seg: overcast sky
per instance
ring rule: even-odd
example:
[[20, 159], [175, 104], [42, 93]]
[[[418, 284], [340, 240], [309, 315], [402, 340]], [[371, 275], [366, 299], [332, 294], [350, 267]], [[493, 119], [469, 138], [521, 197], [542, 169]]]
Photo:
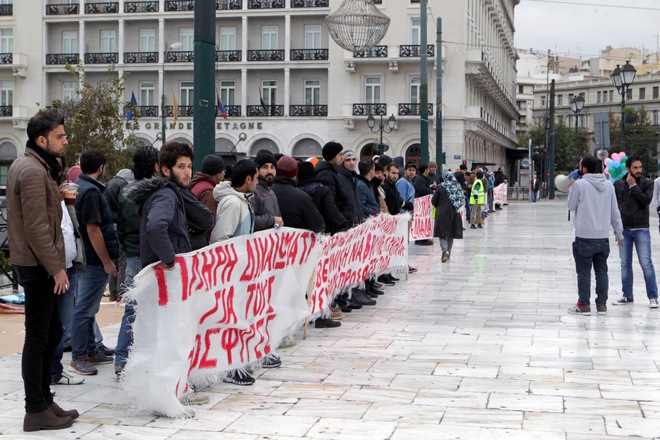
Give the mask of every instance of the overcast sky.
[[[522, 0], [515, 10], [515, 47], [522, 49], [533, 49], [545, 52], [549, 49], [562, 55], [576, 55], [581, 54], [584, 59], [594, 57], [609, 45], [613, 47], [635, 47], [655, 52], [660, 32], [660, 0], [526, 0]], [[646, 8], [637, 10], [630, 7]], [[616, 7], [608, 7], [603, 5], [611, 5]]]

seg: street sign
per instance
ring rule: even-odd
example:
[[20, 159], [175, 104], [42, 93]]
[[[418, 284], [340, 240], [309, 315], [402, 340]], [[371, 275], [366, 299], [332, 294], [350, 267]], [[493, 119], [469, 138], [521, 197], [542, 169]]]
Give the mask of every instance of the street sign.
[[453, 156], [454, 160], [459, 160], [461, 159], [461, 155], [455, 155]]
[[602, 149], [606, 149], [606, 150], [610, 148], [610, 137], [609, 114], [608, 112], [593, 113], [594, 119], [594, 138], [597, 150]]
[[530, 166], [530, 162], [529, 158], [523, 158], [521, 162], [521, 166], [524, 168], [528, 168]]

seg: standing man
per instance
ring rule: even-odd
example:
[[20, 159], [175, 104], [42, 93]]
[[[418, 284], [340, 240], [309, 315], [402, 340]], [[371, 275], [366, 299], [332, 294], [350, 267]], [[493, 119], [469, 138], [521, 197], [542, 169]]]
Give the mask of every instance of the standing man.
[[443, 176], [440, 176], [438, 172], [438, 166], [436, 162], [431, 160], [428, 164], [429, 173], [428, 175], [429, 181], [431, 182], [431, 186], [434, 190], [443, 180]]
[[537, 176], [536, 172], [535, 174], [534, 172], [533, 177], [531, 184], [531, 199], [532, 203], [536, 203], [539, 189], [540, 189], [540, 183], [537, 177]]
[[71, 329], [72, 361], [69, 366], [69, 370], [80, 375], [96, 375], [98, 371], [93, 364], [111, 363], [114, 359], [96, 347], [94, 331], [95, 314], [98, 313], [103, 293], [112, 275], [119, 276], [114, 262], [119, 256], [118, 241], [111, 210], [103, 194], [105, 186], [99, 182], [104, 172], [106, 160], [105, 156], [98, 150], [84, 150], [80, 156], [80, 165], [83, 172], [76, 181], [79, 186], [75, 204], [76, 215], [84, 245], [86, 266], [78, 272], [78, 290], [73, 312]]
[[410, 204], [410, 212], [414, 204], [415, 193], [415, 189], [413, 185], [412, 180], [415, 176], [417, 171], [417, 165], [413, 162], [409, 162], [405, 167], [404, 174], [399, 179], [396, 183], [396, 187], [400, 194], [403, 201]]
[[619, 305], [631, 304], [634, 302], [633, 287], [632, 252], [634, 244], [643, 273], [650, 308], [658, 308], [658, 292], [655, 273], [651, 255], [651, 248], [649, 226], [649, 207], [653, 194], [653, 181], [642, 176], [642, 163], [640, 157], [628, 157], [626, 164], [627, 175], [614, 183], [614, 187], [623, 225], [623, 245], [620, 250], [622, 285], [623, 296], [612, 304]]
[[268, 151], [257, 153], [257, 155], [254, 161], [258, 166], [258, 183], [255, 188], [254, 197], [249, 198], [255, 215], [254, 231], [259, 231], [275, 227], [276, 224], [280, 227], [284, 225], [277, 197], [271, 188], [275, 179], [277, 172], [277, 162], [273, 154]]
[[52, 111], [41, 111], [30, 119], [27, 126], [28, 139], [25, 154], [14, 161], [9, 170], [7, 180], [8, 238], [12, 261], [20, 284], [25, 288], [25, 339], [22, 355], [22, 375], [24, 383], [26, 413], [23, 426], [24, 431], [52, 430], [70, 427], [79, 414], [76, 410], [65, 411], [54, 402], [50, 389], [54, 353], [62, 337], [63, 331], [56, 302], [57, 296], [69, 290], [69, 280], [64, 267], [65, 253], [61, 228], [62, 212], [57, 181], [61, 168], [55, 157], [62, 157], [67, 143], [63, 117]]
[[619, 210], [617, 206], [614, 188], [607, 180], [603, 174], [597, 172], [599, 161], [593, 156], [585, 156], [582, 160], [580, 165], [583, 178], [575, 182], [570, 189], [568, 199], [568, 210], [575, 211], [574, 222], [575, 239], [572, 246], [576, 267], [578, 286], [578, 303], [567, 311], [571, 314], [591, 315], [590, 300], [591, 268], [593, 265], [596, 281], [596, 306], [598, 315], [607, 313], [608, 283], [608, 271], [607, 260], [610, 250], [608, 238], [610, 226], [614, 229], [615, 238], [619, 247], [623, 242], [623, 227]]
[[480, 170], [476, 172], [476, 178], [473, 183], [470, 191], [471, 219], [471, 229], [482, 229], [484, 221], [482, 214], [482, 210], [485, 204], [485, 188], [483, 180], [483, 171]]

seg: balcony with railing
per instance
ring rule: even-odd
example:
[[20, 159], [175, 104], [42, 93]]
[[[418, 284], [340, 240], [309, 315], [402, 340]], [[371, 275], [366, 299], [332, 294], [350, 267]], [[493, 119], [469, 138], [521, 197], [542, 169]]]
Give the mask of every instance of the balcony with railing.
[[215, 5], [216, 3], [216, 10], [241, 10], [242, 8], [242, 0], [216, 0]]
[[[408, 57], [421, 57], [421, 45], [401, 45], [399, 48], [399, 56], [403, 58]], [[435, 45], [427, 45], [427, 56], [431, 57], [435, 56]]]
[[247, 105], [247, 117], [256, 117], [260, 116], [265, 117], [273, 117], [284, 116], [284, 105]]
[[0, 64], [12, 64], [13, 62], [13, 53], [0, 53]]
[[164, 9], [166, 12], [185, 11], [194, 11], [194, 7], [195, 1], [193, 0], [166, 0], [164, 5]]
[[238, 62], [242, 61], [242, 54], [241, 50], [219, 50], [215, 52], [215, 62]]
[[165, 62], [172, 63], [190, 62], [194, 62], [194, 51], [169, 51], [165, 53]]
[[354, 58], [386, 58], [388, 55], [388, 46], [384, 45], [378, 45], [366, 50], [358, 51], [353, 54]]
[[101, 3], [85, 3], [85, 14], [96, 14], [119, 13], [119, 2], [103, 2]]
[[4, 4], [0, 5], [0, 16], [9, 16], [13, 15], [13, 4]]
[[63, 64], [77, 64], [79, 61], [79, 54], [73, 54], [69, 53], [67, 54], [46, 54], [46, 64], [50, 65]]
[[[192, 117], [194, 112], [194, 106], [189, 105], [183, 106], [179, 105], [178, 108], [177, 116], [180, 117]], [[173, 117], [174, 115], [174, 110], [173, 106], [165, 106], [166, 116], [169, 117]]]
[[159, 115], [159, 107], [156, 105], [139, 105], [141, 106], [136, 106], [137, 108], [137, 112], [140, 117], [158, 117]]
[[248, 50], [248, 61], [284, 61], [285, 50]]
[[354, 116], [382, 115], [387, 115], [387, 103], [353, 103], [353, 107], [352, 114]]
[[79, 14], [79, 4], [50, 4], [46, 5], [46, 15], [68, 15]]
[[328, 60], [329, 53], [329, 49], [291, 49], [290, 54], [291, 61], [314, 60]]
[[328, 105], [290, 105], [289, 111], [289, 115], [293, 117], [313, 116], [324, 117], [328, 115]]
[[119, 55], [116, 51], [112, 53], [85, 53], [84, 59], [86, 64], [114, 64], [118, 63], [119, 59]]
[[264, 9], [285, 8], [285, 0], [248, 0], [248, 9]]
[[157, 12], [159, 11], [159, 1], [126, 1], [124, 4], [124, 12], [127, 13]]
[[[398, 116], [419, 116], [421, 113], [421, 105], [418, 103], [398, 103]], [[427, 106], [428, 111], [428, 115], [433, 115], [434, 106], [431, 102]]]
[[291, 8], [304, 8], [325, 7], [329, 7], [329, 0], [291, 0]]
[[[242, 113], [240, 105], [225, 105], [224, 107], [228, 117], [240, 117]], [[218, 117], [221, 117], [220, 113], [219, 115], [218, 113]]]
[[9, 105], [10, 106], [0, 106], [0, 117], [9, 117], [13, 116], [13, 106]]
[[158, 63], [159, 59], [158, 52], [125, 52], [124, 55], [124, 63], [130, 64], [137, 63]]

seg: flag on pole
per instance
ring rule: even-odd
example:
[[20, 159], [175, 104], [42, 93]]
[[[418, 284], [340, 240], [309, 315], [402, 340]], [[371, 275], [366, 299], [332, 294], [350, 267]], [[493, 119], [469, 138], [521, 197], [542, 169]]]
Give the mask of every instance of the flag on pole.
[[174, 91], [172, 91], [173, 95], [173, 114], [174, 122], [176, 125], [176, 123], [178, 119], [178, 103]]
[[261, 90], [262, 89], [258, 88], [260, 99], [260, 103], [265, 115], [266, 116], [270, 115], [269, 114], [268, 108], [265, 103], [262, 96]]
[[217, 89], [216, 87], [217, 108], [218, 113], [222, 115], [222, 116], [226, 121], [228, 118], [228, 116]]
[[[128, 121], [132, 121], [133, 119], [133, 113], [130, 108], [129, 108], [127, 112], [127, 119]], [[137, 101], [133, 91], [132, 92], [130, 103], [135, 106], [137, 106]]]

